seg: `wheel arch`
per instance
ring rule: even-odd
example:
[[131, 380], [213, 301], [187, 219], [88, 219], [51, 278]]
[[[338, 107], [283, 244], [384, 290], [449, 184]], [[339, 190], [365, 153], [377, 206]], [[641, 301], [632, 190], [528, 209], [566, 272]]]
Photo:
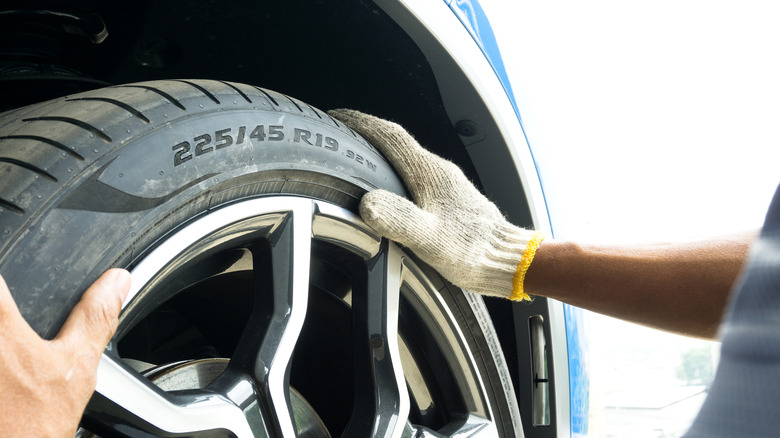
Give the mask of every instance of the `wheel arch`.
[[[541, 185], [523, 130], [509, 96], [471, 35], [445, 1], [411, 0], [388, 0], [344, 2], [278, 2], [236, 0], [210, 5], [203, 1], [153, 2], [89, 1], [79, 2], [100, 15], [106, 23], [110, 37], [102, 44], [67, 52], [63, 60], [86, 76], [116, 84], [167, 78], [204, 78], [249, 83], [281, 91], [321, 108], [350, 107], [395, 120], [409, 129], [425, 146], [457, 163], [515, 224], [550, 231]], [[534, 309], [495, 302], [488, 304], [495, 323], [507, 326], [512, 335], [501, 339], [508, 357], [512, 351], [518, 370], [514, 378], [527, 375], [526, 352], [520, 352], [517, 327], [522, 328], [529, 313], [538, 311], [554, 319], [562, 317], [561, 304], [538, 299]], [[553, 320], [550, 335], [558, 352], [566, 353], [562, 321]], [[559, 379], [567, 378], [567, 357], [556, 357], [554, 362]], [[562, 431], [569, 417], [564, 404], [558, 406], [558, 428]], [[159, 42], [165, 50], [150, 57], [143, 47]], [[568, 387], [561, 379], [555, 390], [562, 401]]]

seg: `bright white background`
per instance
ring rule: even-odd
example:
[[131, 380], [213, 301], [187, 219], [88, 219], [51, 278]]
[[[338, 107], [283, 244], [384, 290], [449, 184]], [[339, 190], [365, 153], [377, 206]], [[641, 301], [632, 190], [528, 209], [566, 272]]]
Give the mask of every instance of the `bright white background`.
[[562, 2], [485, 0], [481, 2], [493, 24], [514, 88], [528, 136], [542, 175], [553, 224], [558, 237], [590, 237], [613, 240], [670, 240], [760, 226], [763, 214], [780, 176], [780, 5], [773, 1], [576, 1]]
[[[780, 3], [773, 1], [647, 1], [605, 0], [554, 2], [536, 1], [480, 0], [495, 31], [514, 88], [526, 132], [539, 167], [554, 231], [559, 238], [607, 242], [648, 242], [693, 239], [759, 227], [780, 178]], [[691, 346], [691, 341], [600, 317], [590, 319], [592, 407], [596, 414], [618, 388], [625, 392], [616, 396], [654, 397], [652, 390], [674, 378], [675, 353]], [[677, 436], [681, 430], [639, 432], [640, 426], [606, 424], [603, 417], [591, 418], [592, 436]], [[630, 352], [651, 351], [651, 365], [614, 362], [620, 358], [638, 357]], [[662, 371], [656, 362], [666, 362], [669, 369]]]

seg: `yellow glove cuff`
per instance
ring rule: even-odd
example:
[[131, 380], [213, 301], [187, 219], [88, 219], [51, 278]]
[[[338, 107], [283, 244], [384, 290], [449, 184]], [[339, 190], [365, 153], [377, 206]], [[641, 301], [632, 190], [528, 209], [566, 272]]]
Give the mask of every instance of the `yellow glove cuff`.
[[524, 282], [527, 271], [529, 268], [537, 250], [544, 238], [544, 236], [541, 232], [537, 232], [529, 241], [515, 272], [513, 279], [513, 289], [509, 299], [513, 301], [522, 301], [524, 300], [531, 301], [531, 297], [526, 293], [524, 291]]

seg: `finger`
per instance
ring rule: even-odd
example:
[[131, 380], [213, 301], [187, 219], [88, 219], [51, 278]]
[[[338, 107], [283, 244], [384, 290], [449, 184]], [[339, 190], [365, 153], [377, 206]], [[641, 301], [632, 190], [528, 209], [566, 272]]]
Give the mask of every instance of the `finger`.
[[430, 159], [429, 154], [409, 133], [398, 124], [353, 110], [345, 109], [337, 109], [327, 112], [332, 116], [360, 134], [380, 151], [396, 168], [404, 179], [406, 170], [413, 171], [419, 164]]
[[403, 128], [398, 124], [354, 110], [346, 109], [336, 109], [328, 111], [329, 114], [357, 132], [376, 147], [384, 155], [393, 162], [398, 160], [407, 161], [417, 157], [424, 150], [414, 138]]
[[4, 279], [0, 275], [0, 326], [2, 326], [4, 334], [18, 336], [22, 336], [22, 333], [27, 332], [27, 334], [34, 334], [33, 330], [22, 316], [10, 291]]
[[107, 271], [96, 280], [87, 290], [72, 311], [59, 333], [57, 339], [71, 345], [76, 344], [97, 353], [104, 349], [116, 330], [123, 301], [130, 289], [130, 274], [124, 269], [112, 269]]
[[384, 190], [373, 190], [362, 197], [359, 209], [362, 219], [384, 237], [397, 242], [405, 246], [415, 248], [428, 239], [429, 229], [435, 229], [436, 219], [433, 215], [422, 210], [409, 200]]
[[446, 160], [426, 150], [403, 128], [398, 124], [353, 110], [344, 109], [329, 110], [329, 114], [360, 134], [378, 149], [382, 154], [394, 167], [416, 200], [420, 200], [420, 196], [425, 196], [431, 187], [440, 185], [442, 181], [447, 181], [453, 178], [451, 168], [456, 167]]
[[4, 321], [6, 318], [6, 314], [12, 315], [19, 312], [14, 300], [6, 283], [2, 276], [0, 276], [0, 310]]

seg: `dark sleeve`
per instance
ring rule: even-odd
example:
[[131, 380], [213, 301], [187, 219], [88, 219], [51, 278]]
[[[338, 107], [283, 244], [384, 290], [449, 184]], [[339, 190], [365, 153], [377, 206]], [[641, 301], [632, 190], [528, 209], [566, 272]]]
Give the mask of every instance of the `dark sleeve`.
[[770, 206], [760, 237], [751, 248], [745, 268], [738, 282], [720, 330], [721, 346], [721, 355], [715, 378], [700, 412], [685, 437], [689, 438], [736, 437], [780, 437], [780, 187]]

